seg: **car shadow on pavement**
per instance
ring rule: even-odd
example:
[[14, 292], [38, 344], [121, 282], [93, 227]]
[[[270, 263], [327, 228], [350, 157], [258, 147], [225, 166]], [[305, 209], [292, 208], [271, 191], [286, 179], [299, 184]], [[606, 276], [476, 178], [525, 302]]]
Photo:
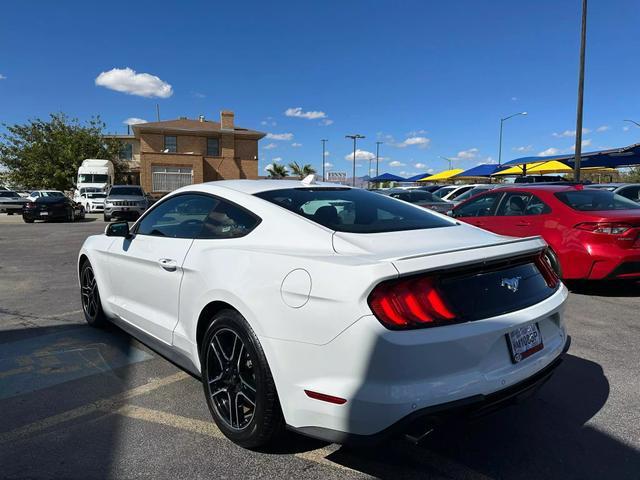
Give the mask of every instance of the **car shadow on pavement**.
[[640, 296], [640, 281], [626, 280], [609, 280], [607, 281], [565, 281], [564, 283], [571, 292], [582, 295], [587, 295], [607, 297], [636, 297]]

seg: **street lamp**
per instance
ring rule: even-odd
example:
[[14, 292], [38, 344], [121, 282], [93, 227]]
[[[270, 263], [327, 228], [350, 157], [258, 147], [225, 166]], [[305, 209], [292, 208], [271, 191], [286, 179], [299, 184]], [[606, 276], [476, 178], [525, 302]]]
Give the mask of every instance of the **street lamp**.
[[448, 161], [449, 165], [449, 170], [453, 169], [452, 168], [452, 163], [453, 159], [447, 157], [441, 156], [439, 157], [447, 161]]
[[323, 139], [321, 140], [322, 144], [322, 180], [324, 183], [325, 179], [325, 165], [326, 161], [325, 150], [325, 145], [328, 140], [327, 139]]
[[352, 180], [352, 186], [355, 186], [355, 182], [356, 162], [356, 145], [357, 139], [363, 139], [366, 137], [365, 136], [358, 134], [354, 134], [352, 135], [346, 135], [345, 138], [349, 138], [353, 140], [353, 159]]
[[376, 178], [379, 174], [379, 146], [384, 143], [380, 141], [377, 141], [376, 144]]
[[504, 121], [505, 121], [516, 116], [523, 115], [527, 115], [527, 112], [519, 112], [500, 119], [500, 125], [499, 146], [499, 151], [498, 166], [502, 165], [501, 164], [502, 143], [503, 133], [503, 125]]
[[640, 127], [640, 123], [637, 122], [633, 120], [627, 119], [624, 120], [625, 122], [629, 122], [634, 124], [639, 127]]
[[574, 181], [579, 183], [581, 179], [581, 163], [583, 108], [584, 81], [585, 69], [586, 30], [587, 28], [587, 0], [582, 0], [582, 8], [581, 31], [580, 42], [579, 65], [578, 91], [577, 102], [576, 127], [574, 169]]

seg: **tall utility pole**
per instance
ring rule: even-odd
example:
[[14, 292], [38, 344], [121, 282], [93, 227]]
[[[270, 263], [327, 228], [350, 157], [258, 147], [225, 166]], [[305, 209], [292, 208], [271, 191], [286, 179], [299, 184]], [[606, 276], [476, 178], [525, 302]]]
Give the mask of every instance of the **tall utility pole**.
[[503, 132], [503, 125], [504, 121], [505, 121], [516, 116], [523, 115], [527, 115], [527, 112], [519, 112], [517, 113], [516, 113], [500, 119], [499, 145], [498, 166], [501, 166], [502, 144]]
[[321, 140], [322, 144], [322, 180], [324, 183], [325, 179], [325, 165], [326, 161], [325, 150], [325, 145], [328, 140], [327, 139], [323, 139]]
[[363, 139], [366, 137], [365, 136], [358, 134], [355, 134], [351, 135], [346, 135], [345, 138], [349, 138], [353, 140], [353, 155], [352, 182], [352, 186], [355, 186], [356, 161], [356, 145], [357, 139]]
[[156, 108], [157, 120], [159, 123], [160, 119], [160, 113], [159, 104], [156, 104]]
[[584, 76], [587, 18], [587, 0], [582, 0], [582, 14], [581, 37], [579, 68], [578, 97], [577, 104], [576, 127], [575, 159], [574, 170], [574, 179], [576, 182], [580, 182], [581, 153], [582, 133], [583, 111]]
[[453, 159], [447, 157], [441, 156], [439, 157], [447, 161], [448, 161], [449, 165], [449, 170], [453, 169], [452, 168], [452, 163]]
[[384, 143], [380, 141], [377, 141], [376, 144], [376, 178], [379, 174], [379, 146]]

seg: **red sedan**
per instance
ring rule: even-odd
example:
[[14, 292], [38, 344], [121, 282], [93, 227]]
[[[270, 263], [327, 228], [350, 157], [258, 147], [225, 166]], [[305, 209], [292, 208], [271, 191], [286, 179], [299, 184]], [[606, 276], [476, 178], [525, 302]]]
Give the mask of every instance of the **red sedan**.
[[591, 189], [585, 189], [580, 185], [571, 186], [553, 185], [523, 185], [493, 190], [473, 197], [453, 208], [453, 216], [471, 224], [499, 234], [520, 237], [539, 235], [549, 244], [549, 260], [563, 279], [640, 279], [640, 204], [608, 191]]

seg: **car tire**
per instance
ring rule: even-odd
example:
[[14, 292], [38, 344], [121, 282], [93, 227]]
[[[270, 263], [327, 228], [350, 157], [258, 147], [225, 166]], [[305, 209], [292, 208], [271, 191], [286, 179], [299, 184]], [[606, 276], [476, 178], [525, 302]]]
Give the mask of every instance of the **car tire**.
[[26, 223], [34, 223], [34, 219], [30, 219], [23, 217], [23, 221]]
[[276, 443], [286, 429], [274, 381], [262, 348], [256, 335], [244, 317], [234, 310], [223, 310], [214, 316], [203, 338], [201, 349], [201, 362], [202, 382], [207, 403], [213, 419], [225, 436], [235, 443], [245, 448], [255, 449]]
[[551, 267], [561, 280], [562, 278], [562, 269], [558, 258], [554, 251], [550, 248], [548, 248], [545, 253], [545, 258]]
[[111, 217], [105, 214], [103, 214], [103, 218], [104, 222], [110, 222], [111, 218]]
[[88, 259], [82, 265], [80, 271], [81, 300], [83, 312], [86, 320], [89, 325], [93, 327], [101, 327], [108, 323], [102, 307], [98, 287], [93, 269]]

